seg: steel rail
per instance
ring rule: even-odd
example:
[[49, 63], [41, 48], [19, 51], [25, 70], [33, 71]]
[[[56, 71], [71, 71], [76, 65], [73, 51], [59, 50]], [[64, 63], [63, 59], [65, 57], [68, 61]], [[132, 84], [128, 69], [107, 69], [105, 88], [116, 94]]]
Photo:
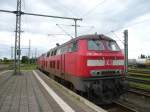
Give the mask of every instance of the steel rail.
[[131, 82], [141, 83], [150, 85], [150, 81], [149, 80], [145, 80], [136, 78], [126, 77], [126, 81], [127, 80]]
[[136, 73], [141, 73], [146, 74], [150, 74], [150, 70], [141, 70], [129, 69], [129, 72]]
[[148, 97], [150, 98], [150, 91], [143, 90], [130, 88], [128, 91], [129, 92], [139, 95], [143, 96]]
[[130, 112], [138, 112], [138, 111], [134, 109], [123, 104], [119, 102], [115, 101], [114, 103], [120, 107], [125, 109], [126, 110]]

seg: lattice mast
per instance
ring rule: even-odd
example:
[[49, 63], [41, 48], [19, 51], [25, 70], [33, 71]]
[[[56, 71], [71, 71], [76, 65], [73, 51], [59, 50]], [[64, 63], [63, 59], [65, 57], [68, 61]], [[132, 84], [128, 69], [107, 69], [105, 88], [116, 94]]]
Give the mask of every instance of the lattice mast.
[[14, 67], [15, 65], [15, 71], [14, 71], [16, 75], [17, 72], [20, 73], [20, 54], [21, 56], [20, 44], [21, 30], [21, 0], [17, 0], [17, 4], [16, 19], [16, 23], [15, 38], [15, 52], [14, 50], [15, 54], [15, 55], [14, 59], [15, 63]]

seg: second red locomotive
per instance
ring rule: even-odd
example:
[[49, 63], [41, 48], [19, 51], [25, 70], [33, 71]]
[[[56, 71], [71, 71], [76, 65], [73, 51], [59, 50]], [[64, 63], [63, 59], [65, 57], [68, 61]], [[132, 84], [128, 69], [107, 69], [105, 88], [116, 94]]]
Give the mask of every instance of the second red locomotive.
[[100, 35], [94, 34], [96, 35], [88, 35], [80, 36], [52, 49], [38, 58], [38, 68], [62, 80], [67, 82], [76, 90], [86, 93], [91, 97], [96, 99], [99, 104], [105, 103], [109, 103], [120, 96], [120, 95], [124, 93], [125, 89], [125, 83], [124, 76], [125, 78], [124, 68], [125, 70], [124, 61], [124, 56], [121, 51], [115, 40], [112, 39], [104, 35]]

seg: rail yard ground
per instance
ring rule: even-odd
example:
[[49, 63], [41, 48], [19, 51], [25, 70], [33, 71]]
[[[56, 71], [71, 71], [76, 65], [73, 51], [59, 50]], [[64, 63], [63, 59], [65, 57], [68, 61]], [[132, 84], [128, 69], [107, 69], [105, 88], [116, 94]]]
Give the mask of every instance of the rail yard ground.
[[[57, 83], [53, 85], [52, 80], [50, 79], [44, 74], [36, 69], [36, 64], [23, 64], [21, 65], [22, 75], [12, 75], [12, 71], [6, 71], [6, 73], [1, 74], [0, 77], [0, 112], [9, 110], [7, 111], [15, 112], [18, 108], [20, 112], [24, 112], [24, 111], [28, 112], [32, 111], [41, 112], [46, 111], [48, 112], [52, 110], [58, 112], [64, 110], [55, 102], [57, 101], [52, 100], [52, 97], [48, 95], [46, 91], [38, 81], [35, 76], [33, 72], [33, 70], [37, 70], [36, 71], [39, 75], [45, 82], [47, 84], [54, 90], [56, 91], [61, 98], [70, 103], [67, 104], [71, 105], [71, 108], [77, 112], [81, 112], [79, 111], [86, 112], [92, 112], [99, 108], [98, 111], [103, 112], [107, 112], [105, 111], [112, 112], [149, 112], [150, 110], [150, 85], [142, 83], [138, 83], [133, 81], [129, 81], [130, 86], [130, 90], [125, 94], [121, 96], [119, 100], [109, 105], [104, 105], [106, 106], [100, 105], [96, 106], [95, 110], [91, 109], [90, 107], [83, 103], [82, 99], [79, 95], [75, 96], [71, 94], [72, 95], [68, 95], [70, 92], [74, 94], [76, 94], [67, 89], [68, 90], [59, 90], [65, 87]], [[140, 78], [143, 80], [148, 80], [149, 82], [149, 73], [147, 69], [146, 73], [129, 71], [129, 77], [136, 78]], [[5, 70], [10, 69], [10, 65], [6, 64], [1, 64], [0, 67], [0, 72], [5, 72]], [[34, 107], [30, 106], [34, 104]], [[63, 96], [64, 94], [68, 96]], [[28, 97], [31, 95], [33, 97]], [[90, 104], [86, 102], [88, 105]], [[69, 96], [69, 101], [68, 99]]]
[[108, 106], [104, 106], [104, 108], [110, 112], [150, 112], [150, 69], [143, 69], [137, 68], [139, 69], [129, 69], [127, 79], [129, 84], [129, 88], [128, 92], [121, 96], [119, 100], [113, 104]]
[[[23, 70], [35, 70], [37, 66], [36, 64], [21, 64], [20, 69]], [[14, 66], [13, 68], [13, 63], [9, 63], [5, 64], [0, 63], [0, 71], [10, 69], [8, 70], [13, 70]]]
[[138, 112], [149, 112], [150, 110], [150, 96], [143, 93], [143, 94], [139, 92], [135, 91], [130, 91], [129, 89], [128, 93], [125, 94], [121, 96], [121, 98], [117, 101], [120, 102], [122, 104], [128, 106], [126, 107], [132, 108], [132, 109], [137, 111]]
[[136, 68], [138, 69], [134, 68], [136, 69], [129, 69], [127, 79], [129, 79], [129, 85], [133, 88], [135, 88], [143, 90], [150, 91], [150, 69], [148, 68], [149, 69], [144, 69]]
[[129, 89], [128, 93], [122, 96], [120, 99], [123, 104], [128, 105], [128, 107], [130, 107], [138, 111], [139, 112], [149, 112], [150, 110], [150, 70], [149, 68], [147, 69], [136, 68], [132, 69], [129, 69], [127, 78], [129, 85], [130, 88]]
[[10, 64], [0, 64], [0, 71], [8, 69], [9, 65]]

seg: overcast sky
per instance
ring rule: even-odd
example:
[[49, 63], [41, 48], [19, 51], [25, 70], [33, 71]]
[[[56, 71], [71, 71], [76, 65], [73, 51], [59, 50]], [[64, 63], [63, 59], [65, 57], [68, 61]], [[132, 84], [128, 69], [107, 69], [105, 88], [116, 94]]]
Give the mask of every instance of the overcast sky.
[[[149, 48], [150, 40], [150, 34], [149, 36], [150, 28], [150, 0], [22, 0], [22, 10], [25, 12], [45, 14], [59, 16], [72, 17], [83, 18], [83, 21], [78, 21], [78, 25], [82, 26], [78, 28], [78, 35], [89, 34], [93, 34], [96, 32], [100, 34], [104, 34], [109, 36], [116, 40], [123, 50], [123, 31], [128, 28], [129, 32], [129, 58], [136, 58], [142, 53], [150, 56], [150, 46]], [[22, 30], [24, 31], [21, 36], [21, 48], [26, 48], [28, 47], [29, 38], [31, 40], [31, 44], [33, 56], [36, 48], [39, 55], [44, 52], [51, 48], [55, 47], [56, 42], [61, 44], [71, 39], [71, 37], [66, 35], [58, 35], [48, 36], [48, 34], [68, 34], [74, 37], [74, 27], [66, 26], [64, 25], [71, 25], [75, 22], [71, 20], [63, 20], [59, 19], [38, 17], [23, 15], [22, 18]], [[14, 41], [15, 37], [14, 33], [15, 29], [15, 15], [13, 14], [4, 13], [0, 12], [0, 58], [5, 57], [10, 57], [11, 51], [11, 46], [14, 46]], [[7, 10], [16, 10], [16, 0], [0, 0], [0, 9]], [[27, 55], [27, 49], [22, 49], [22, 55]], [[59, 27], [55, 25], [59, 23]]]

